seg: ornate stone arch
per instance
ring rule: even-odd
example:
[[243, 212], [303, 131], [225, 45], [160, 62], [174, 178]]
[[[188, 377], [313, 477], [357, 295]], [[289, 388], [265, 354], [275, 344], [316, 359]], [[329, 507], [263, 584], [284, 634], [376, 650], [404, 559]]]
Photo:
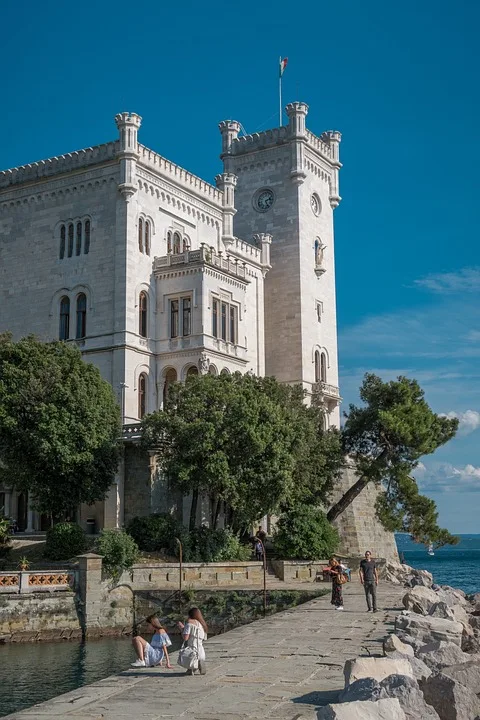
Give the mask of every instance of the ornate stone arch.
[[144, 282], [142, 282], [137, 284], [135, 291], [135, 333], [140, 336], [140, 328], [139, 305], [141, 293], [145, 293], [147, 300], [147, 337], [154, 337], [155, 333], [155, 321], [156, 313], [154, 292], [149, 284]]

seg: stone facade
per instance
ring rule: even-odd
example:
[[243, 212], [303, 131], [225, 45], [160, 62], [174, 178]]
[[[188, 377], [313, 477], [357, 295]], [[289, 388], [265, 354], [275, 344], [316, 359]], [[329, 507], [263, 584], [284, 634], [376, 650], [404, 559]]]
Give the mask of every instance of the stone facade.
[[[223, 170], [211, 185], [139, 143], [140, 117], [132, 112], [116, 115], [117, 140], [0, 173], [0, 331], [10, 330], [17, 339], [31, 332], [46, 340], [59, 338], [78, 345], [87, 361], [94, 363], [116, 392], [129, 439], [142, 416], [161, 407], [169, 383], [197, 373], [246, 372], [274, 375], [283, 382], [300, 383], [324, 405], [326, 426], [338, 426], [340, 397], [338, 383], [333, 214], [340, 201], [338, 182], [340, 133], [332, 131], [316, 136], [306, 128], [307, 105], [298, 102], [287, 105], [288, 126], [240, 137], [240, 123], [229, 120], [220, 123]], [[129, 446], [106, 502], [80, 509], [79, 520], [85, 527], [118, 527], [138, 512], [148, 512], [176, 505], [181, 513], [182, 500], [171, 496], [152, 457], [143, 463]], [[25, 497], [18, 498], [13, 488], [0, 488], [0, 501], [13, 517], [21, 515], [23, 529], [42, 529], [42, 522]], [[208, 509], [199, 505], [199, 519], [208, 516]]]

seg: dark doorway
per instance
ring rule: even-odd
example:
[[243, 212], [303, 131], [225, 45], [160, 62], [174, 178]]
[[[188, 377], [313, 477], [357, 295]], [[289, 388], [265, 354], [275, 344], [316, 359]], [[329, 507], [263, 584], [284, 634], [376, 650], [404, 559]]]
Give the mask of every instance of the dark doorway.
[[27, 524], [27, 498], [25, 493], [18, 494], [17, 505], [17, 520], [18, 530], [21, 532], [25, 531]]

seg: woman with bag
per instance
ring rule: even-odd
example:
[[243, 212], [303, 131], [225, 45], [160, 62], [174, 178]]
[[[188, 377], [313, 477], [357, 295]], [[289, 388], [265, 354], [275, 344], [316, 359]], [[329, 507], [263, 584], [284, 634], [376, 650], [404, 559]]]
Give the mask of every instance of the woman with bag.
[[167, 663], [166, 667], [171, 669], [167, 648], [172, 644], [170, 639], [167, 633], [154, 614], [145, 619], [153, 634], [150, 643], [139, 636], [132, 638], [132, 643], [137, 655], [137, 660], [131, 664], [134, 667], [152, 667], [158, 665], [166, 658]]
[[329, 562], [329, 567], [328, 569], [332, 583], [332, 593], [331, 604], [334, 605], [336, 610], [342, 611], [344, 610], [343, 603], [342, 585], [346, 582], [347, 579], [344, 573], [341, 565], [335, 557], [332, 557]]
[[206, 658], [203, 643], [207, 638], [208, 627], [199, 608], [194, 607], [189, 610], [186, 624], [179, 622], [178, 626], [182, 632], [182, 636], [184, 642], [178, 656], [178, 664], [186, 668], [186, 675], [194, 675], [198, 670], [202, 676], [206, 674]]

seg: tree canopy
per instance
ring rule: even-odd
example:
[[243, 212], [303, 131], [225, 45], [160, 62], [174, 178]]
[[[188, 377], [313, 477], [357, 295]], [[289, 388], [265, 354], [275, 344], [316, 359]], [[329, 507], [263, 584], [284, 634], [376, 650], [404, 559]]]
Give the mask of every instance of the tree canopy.
[[91, 503], [104, 498], [114, 478], [118, 462], [118, 440], [120, 428], [120, 413], [112, 388], [101, 376], [97, 368], [84, 362], [78, 348], [59, 342], [43, 343], [31, 336], [14, 343], [9, 333], [0, 334], [0, 479], [16, 488], [29, 491], [38, 510], [60, 518], [83, 502]]
[[172, 483], [185, 494], [192, 493], [190, 528], [194, 526], [198, 499], [201, 494], [210, 495], [212, 508], [211, 524], [215, 527], [224, 502], [228, 525], [237, 530], [245, 527], [265, 514], [274, 512], [293, 503], [313, 501], [320, 502], [331, 489], [341, 466], [342, 457], [339, 432], [323, 432], [323, 414], [319, 408], [305, 406], [302, 388], [281, 385], [274, 379], [237, 374], [215, 377], [208, 375], [190, 378], [185, 385], [173, 383], [164, 409], [145, 418], [143, 441], [146, 447], [161, 447], [165, 473]]
[[454, 537], [437, 526], [437, 514], [434, 501], [420, 494], [415, 479], [410, 476], [421, 457], [432, 453], [455, 435], [459, 421], [434, 414], [425, 400], [423, 391], [415, 380], [399, 377], [396, 381], [384, 382], [373, 374], [366, 374], [360, 390], [360, 397], [364, 404], [360, 407], [350, 404], [342, 434], [344, 453], [354, 459], [357, 467], [359, 479], [330, 509], [327, 516], [330, 522], [337, 518], [369, 483], [373, 482], [384, 489], [377, 502], [377, 515], [387, 529], [408, 531], [414, 539], [423, 542], [433, 541], [439, 545], [458, 541]]

